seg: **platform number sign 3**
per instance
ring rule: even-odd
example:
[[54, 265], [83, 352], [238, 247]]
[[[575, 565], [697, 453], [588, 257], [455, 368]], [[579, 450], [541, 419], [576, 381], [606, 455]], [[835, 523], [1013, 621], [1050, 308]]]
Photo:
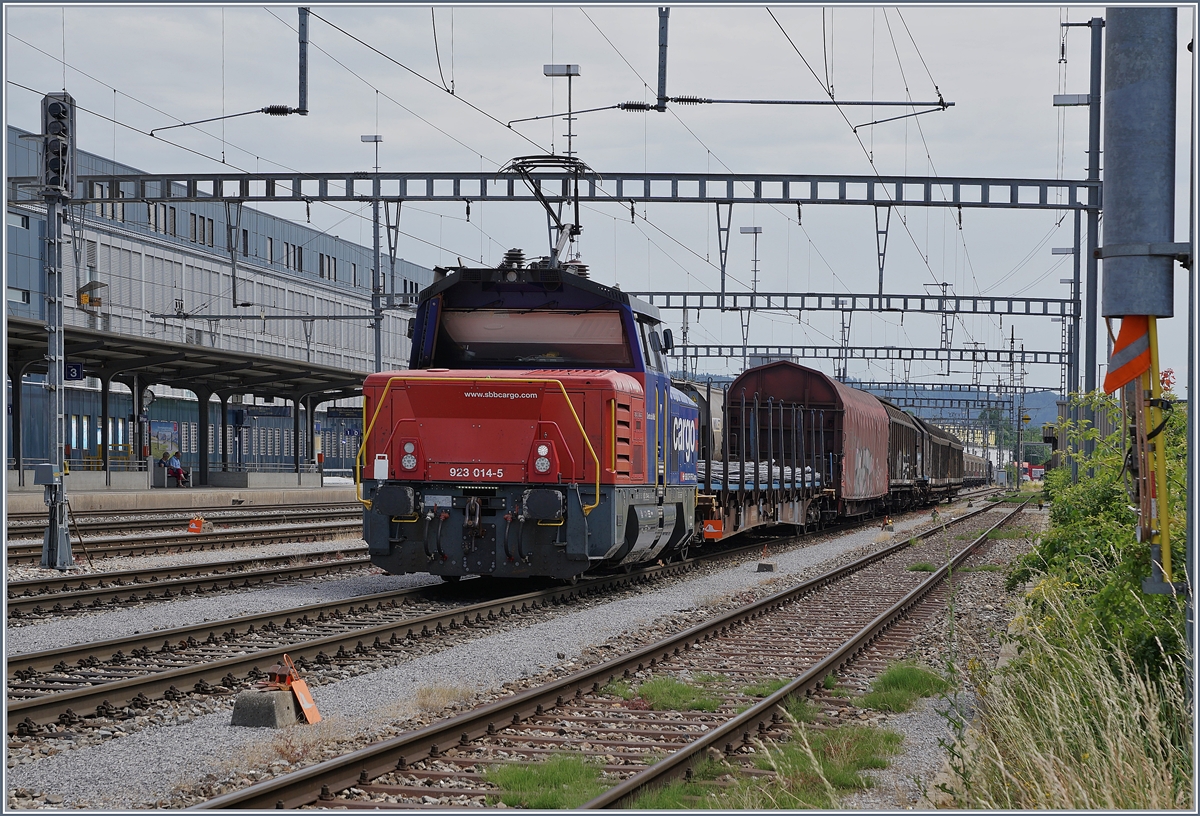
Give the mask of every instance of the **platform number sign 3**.
[[84, 380], [83, 363], [64, 363], [64, 379], [67, 381], [80, 381]]

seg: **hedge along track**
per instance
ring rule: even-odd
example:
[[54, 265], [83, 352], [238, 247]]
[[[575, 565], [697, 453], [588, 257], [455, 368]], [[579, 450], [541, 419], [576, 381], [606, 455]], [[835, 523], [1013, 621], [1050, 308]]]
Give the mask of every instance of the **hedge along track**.
[[[361, 514], [351, 519], [319, 523], [290, 524], [264, 528], [235, 529], [193, 534], [186, 532], [136, 537], [116, 536], [85, 539], [81, 547], [72, 530], [73, 553], [79, 559], [89, 556], [93, 558], [138, 555], [152, 555], [233, 548], [278, 543], [317, 541], [351, 537], [360, 538], [362, 529]], [[36, 565], [41, 563], [43, 543], [9, 544], [6, 548], [6, 558], [9, 565], [29, 564]]]
[[102, 610], [106, 607], [170, 599], [208, 592], [253, 588], [281, 581], [312, 577], [372, 566], [363, 546], [353, 546], [326, 550], [157, 568], [140, 568], [131, 570], [60, 575], [51, 578], [9, 582], [7, 586], [7, 610], [10, 618]]
[[[298, 506], [265, 506], [246, 513], [247, 508], [197, 508], [184, 512], [169, 511], [149, 517], [123, 517], [116, 513], [79, 514], [72, 519], [70, 527], [73, 536], [76, 530], [85, 537], [105, 533], [124, 533], [137, 530], [172, 529], [184, 528], [193, 517], [203, 517], [217, 527], [294, 523], [309, 520], [337, 520], [348, 519], [361, 520], [362, 506], [357, 504], [351, 505], [341, 504], [337, 505], [304, 507]], [[8, 535], [9, 541], [35, 538], [40, 539], [46, 526], [45, 513], [35, 516], [9, 517]], [[138, 511], [137, 516], [150, 516], [155, 510]]]
[[[641, 788], [682, 774], [712, 746], [732, 757], [749, 752], [755, 736], [782, 733], [781, 705], [788, 697], [813, 691], [828, 673], [845, 665], [920, 601], [999, 526], [1019, 513], [1023, 506], [1004, 516], [925, 581], [904, 567], [920, 560], [938, 560], [940, 545], [931, 539], [959, 522], [1001, 509], [986, 507], [753, 604], [731, 611], [661, 642], [410, 733], [201, 803], [190, 809], [285, 808], [314, 804], [331, 808], [402, 808], [483, 806], [485, 796], [498, 794], [479, 770], [515, 760], [531, 761], [573, 748], [602, 761], [604, 772], [622, 781], [587, 807], [627, 805]], [[736, 684], [751, 682], [745, 668], [751, 655], [764, 654], [773, 662], [768, 671], [756, 668], [757, 678], [795, 676], [788, 685], [739, 714], [728, 699], [714, 712], [650, 711], [602, 691], [611, 681], [715, 665], [715, 670], [737, 675]], [[803, 634], [815, 618], [814, 602], [825, 602], [822, 637]], [[644, 762], [666, 753], [667, 758], [648, 766]], [[431, 795], [438, 803], [423, 803]]]
[[[71, 723], [93, 710], [100, 719], [131, 703], [142, 704], [153, 697], [183, 695], [186, 688], [204, 693], [229, 693], [275, 663], [285, 650], [299, 662], [360, 661], [366, 655], [402, 650], [406, 640], [438, 634], [461, 625], [474, 626], [533, 609], [630, 586], [657, 578], [677, 575], [709, 560], [734, 558], [759, 551], [761, 540], [661, 567], [652, 567], [635, 573], [591, 579], [573, 587], [548, 589], [413, 617], [413, 609], [404, 610], [399, 619], [390, 611], [429, 587], [383, 593], [140, 634], [129, 637], [9, 657], [7, 672], [10, 693], [15, 689], [29, 698], [8, 701], [9, 729], [31, 737], [59, 718]], [[291, 638], [289, 647], [264, 650], [275, 633], [290, 629], [298, 635], [305, 616], [322, 625], [322, 618], [358, 617], [357, 627], [345, 620], [342, 635], [320, 632], [318, 639]], [[247, 641], [258, 641], [255, 652], [234, 658], [224, 658], [224, 653]], [[82, 674], [89, 686], [81, 689], [71, 677]], [[983, 507], [957, 521], [991, 510]], [[176, 661], [165, 669], [153, 661]]]

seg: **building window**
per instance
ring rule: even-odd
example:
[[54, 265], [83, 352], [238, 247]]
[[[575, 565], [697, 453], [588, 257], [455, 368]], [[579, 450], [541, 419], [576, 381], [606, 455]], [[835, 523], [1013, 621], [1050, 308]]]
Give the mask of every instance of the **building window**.
[[295, 250], [295, 264], [294, 269], [297, 271], [303, 271], [303, 260], [302, 247], [296, 245]]
[[30, 291], [12, 287], [7, 287], [7, 298], [8, 302], [26, 304], [30, 304]]
[[357, 264], [352, 262], [352, 286], [358, 286]]
[[248, 257], [248, 230], [243, 228], [242, 233], [242, 253], [243, 257]]
[[190, 213], [190, 239], [193, 243], [197, 241], [197, 218], [195, 213]]
[[268, 263], [274, 263], [273, 246], [273, 237], [267, 237], [266, 252], [266, 259]]
[[170, 235], [177, 236], [176, 221], [176, 207], [169, 207], [169, 219], [168, 230]]
[[29, 229], [29, 220], [27, 215], [18, 214], [10, 212], [7, 215], [7, 225], [22, 229]]
[[205, 244], [205, 218], [201, 216], [196, 219], [198, 223], [198, 231], [197, 236], [194, 240], [201, 244]]
[[214, 235], [215, 231], [213, 219], [209, 218], [207, 221], [208, 235], [207, 240], [207, 244], [210, 248], [214, 246]]

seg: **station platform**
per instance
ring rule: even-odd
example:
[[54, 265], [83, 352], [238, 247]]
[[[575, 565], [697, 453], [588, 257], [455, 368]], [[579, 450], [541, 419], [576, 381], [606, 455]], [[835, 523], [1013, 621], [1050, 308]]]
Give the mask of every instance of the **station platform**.
[[[68, 499], [73, 510], [77, 512], [111, 511], [115, 512], [175, 510], [245, 507], [276, 505], [294, 505], [299, 508], [307, 506], [354, 502], [356, 493], [353, 484], [305, 488], [229, 488], [207, 487], [144, 490], [120, 490], [68, 491]], [[45, 511], [43, 492], [8, 491], [6, 495], [7, 513], [11, 514], [31, 514]]]

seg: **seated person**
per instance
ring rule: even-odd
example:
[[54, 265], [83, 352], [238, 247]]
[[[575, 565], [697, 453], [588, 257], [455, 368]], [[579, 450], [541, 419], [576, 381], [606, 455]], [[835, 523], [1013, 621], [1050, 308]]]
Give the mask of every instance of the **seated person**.
[[[188, 485], [189, 474], [185, 472], [182, 468], [180, 457], [180, 452], [176, 451], [170, 458], [167, 465], [167, 475], [175, 477], [180, 488]], [[168, 454], [164, 453], [164, 457]]]

